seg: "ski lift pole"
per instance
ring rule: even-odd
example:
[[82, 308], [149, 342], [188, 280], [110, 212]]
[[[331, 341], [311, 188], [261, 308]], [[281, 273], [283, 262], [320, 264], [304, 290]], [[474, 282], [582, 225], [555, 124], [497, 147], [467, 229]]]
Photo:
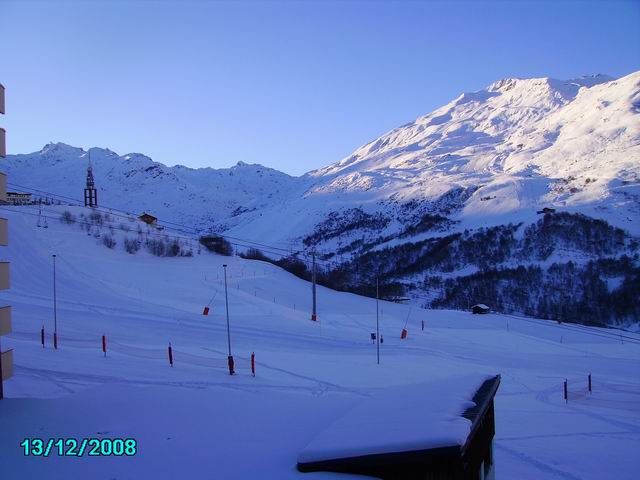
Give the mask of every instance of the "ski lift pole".
[[54, 349], [57, 349], [57, 304], [56, 281], [56, 254], [53, 254], [53, 288], [54, 310], [54, 332], [53, 336], [54, 342]]
[[311, 321], [317, 321], [316, 300], [316, 270], [315, 249], [312, 253], [312, 312]]
[[223, 264], [224, 272], [225, 296], [226, 314], [227, 329], [228, 345], [228, 362], [229, 374], [232, 375], [234, 374], [234, 362], [233, 357], [231, 351], [230, 330], [229, 315], [228, 294], [227, 277], [227, 265]]

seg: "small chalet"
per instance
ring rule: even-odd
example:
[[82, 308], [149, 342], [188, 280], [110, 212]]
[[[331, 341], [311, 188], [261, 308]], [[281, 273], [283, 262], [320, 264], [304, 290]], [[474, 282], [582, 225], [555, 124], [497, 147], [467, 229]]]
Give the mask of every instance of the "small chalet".
[[490, 309], [487, 305], [483, 304], [476, 304], [471, 307], [471, 310], [473, 314], [486, 314], [490, 313]]
[[317, 435], [299, 455], [297, 466], [300, 472], [331, 472], [363, 475], [390, 480], [473, 480], [494, 478], [493, 440], [495, 433], [494, 399], [500, 383], [500, 376], [474, 376], [447, 379], [425, 384], [395, 387], [378, 393], [362, 402]]
[[548, 214], [555, 213], [556, 210], [553, 208], [547, 207], [545, 207], [541, 210], [537, 211], [537, 214]]
[[156, 217], [145, 212], [137, 218], [149, 225], [153, 226], [157, 226], [157, 217]]

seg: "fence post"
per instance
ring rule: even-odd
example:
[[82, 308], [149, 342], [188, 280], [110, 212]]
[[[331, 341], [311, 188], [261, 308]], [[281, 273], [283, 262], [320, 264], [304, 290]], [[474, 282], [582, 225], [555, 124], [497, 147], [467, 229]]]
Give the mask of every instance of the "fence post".
[[105, 359], [106, 357], [106, 336], [104, 335], [102, 335], [102, 349]]
[[42, 327], [40, 332], [42, 348], [45, 348], [45, 334], [44, 327]]
[[252, 374], [255, 378], [255, 354], [256, 353], [252, 352], [251, 357], [251, 368]]
[[171, 343], [169, 343], [168, 350], [168, 355], [170, 366], [173, 367], [173, 356]]
[[424, 320], [422, 320], [421, 325], [422, 331], [424, 331]]
[[54, 331], [53, 338], [54, 349], [57, 349], [58, 342], [57, 341], [57, 333], [55, 332]]
[[592, 393], [592, 377], [591, 373], [589, 373], [588, 378], [588, 389], [589, 393]]
[[564, 384], [564, 395], [565, 403], [568, 403], [568, 388], [567, 379], [565, 379]]

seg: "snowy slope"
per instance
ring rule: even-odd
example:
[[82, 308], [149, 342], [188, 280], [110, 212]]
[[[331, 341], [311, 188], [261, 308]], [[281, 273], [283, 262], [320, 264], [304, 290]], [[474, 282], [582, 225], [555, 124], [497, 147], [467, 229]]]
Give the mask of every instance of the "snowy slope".
[[[502, 374], [502, 383], [496, 401], [496, 478], [595, 479], [603, 478], [632, 479], [637, 473], [635, 457], [640, 444], [640, 383], [636, 377], [640, 360], [640, 336], [620, 331], [575, 326], [495, 314], [476, 316], [464, 312], [423, 310], [381, 301], [381, 331], [384, 337], [379, 367], [368, 335], [375, 327], [375, 301], [319, 287], [319, 323], [309, 321], [310, 285], [269, 264], [209, 254], [159, 259], [142, 250], [133, 256], [124, 252], [120, 242], [111, 251], [79, 227], [50, 220], [47, 229], [36, 227], [35, 218], [20, 208], [2, 212], [9, 220], [11, 242], [1, 253], [12, 262], [12, 288], [1, 295], [14, 309], [13, 333], [2, 338], [3, 348], [15, 348], [16, 376], [4, 384], [7, 399], [0, 402], [0, 465], [6, 478], [180, 478], [273, 479], [300, 478], [349, 478], [337, 475], [298, 474], [294, 462], [306, 445], [345, 412], [384, 389], [469, 375]], [[75, 458], [23, 456], [19, 443], [26, 437], [55, 438], [68, 436], [108, 438], [125, 436], [139, 439], [139, 453], [136, 457]], [[239, 374], [231, 378], [226, 372], [227, 343], [221, 264], [228, 263], [231, 340]], [[59, 350], [51, 349], [52, 316], [51, 256], [57, 253]], [[396, 407], [375, 420], [398, 430]], [[257, 377], [249, 375], [248, 355], [256, 352]], [[167, 343], [174, 345], [175, 366], [167, 366]], [[569, 379], [570, 399], [566, 405], [562, 397], [562, 381]], [[595, 378], [593, 395], [585, 392], [588, 372]], [[107, 358], [100, 351], [100, 335], [107, 334]], [[39, 345], [39, 331], [45, 325], [47, 348]], [[406, 325], [410, 336], [402, 341], [399, 332]], [[207, 303], [213, 308], [210, 316], [200, 314]], [[71, 209], [79, 219], [82, 209]]]

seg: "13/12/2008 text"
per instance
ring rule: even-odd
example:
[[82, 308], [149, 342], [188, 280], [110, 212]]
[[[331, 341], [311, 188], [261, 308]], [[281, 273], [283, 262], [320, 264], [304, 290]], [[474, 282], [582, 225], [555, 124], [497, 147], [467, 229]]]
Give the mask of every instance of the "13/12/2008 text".
[[26, 438], [19, 444], [23, 449], [24, 456], [37, 456], [48, 457], [52, 455], [73, 457], [92, 456], [135, 456], [137, 453], [137, 441], [132, 438], [85, 438], [81, 440], [73, 438], [52, 438], [45, 440], [38, 438]]

